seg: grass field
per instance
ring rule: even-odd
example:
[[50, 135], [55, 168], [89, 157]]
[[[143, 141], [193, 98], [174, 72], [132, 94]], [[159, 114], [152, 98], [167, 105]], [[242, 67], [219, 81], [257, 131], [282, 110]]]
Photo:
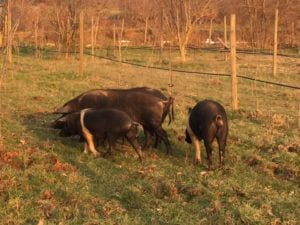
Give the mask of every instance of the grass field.
[[[225, 77], [213, 77], [173, 72], [176, 121], [169, 126], [165, 122], [164, 127], [169, 135], [174, 151], [172, 156], [167, 156], [163, 145], [145, 152], [145, 165], [140, 164], [132, 147], [119, 145], [113, 156], [108, 158], [96, 158], [83, 154], [83, 144], [78, 142], [76, 138], [61, 138], [49, 125], [57, 116], [50, 114], [54, 109], [84, 91], [94, 88], [125, 88], [137, 86], [148, 86], [168, 93], [169, 72], [152, 69], [135, 67], [98, 59], [93, 64], [90, 58], [86, 58], [84, 76], [78, 76], [78, 61], [72, 58], [67, 60], [46, 56], [41, 59], [36, 59], [24, 52], [15, 58], [14, 65], [3, 67], [1, 78], [1, 128], [0, 151], [0, 224], [115, 224], [273, 224], [300, 224], [300, 131], [298, 123], [300, 92], [295, 90], [242, 80], [239, 80], [239, 110], [234, 113], [231, 109], [230, 79]], [[198, 101], [206, 98], [217, 100], [225, 106], [229, 119], [230, 129], [224, 170], [218, 168], [218, 155], [216, 144], [213, 152], [215, 169], [207, 172], [207, 161], [201, 166], [194, 164], [194, 148], [183, 141], [187, 109]], [[239, 73], [262, 79], [271, 80], [300, 86], [299, 63], [296, 59], [280, 59], [278, 77], [272, 78], [271, 56], [257, 56], [239, 55]], [[174, 52], [174, 68], [180, 68], [213, 72], [229, 72], [229, 67], [222, 54], [199, 52], [184, 65], [180, 64]], [[126, 59], [152, 65], [157, 65], [156, 56], [150, 52], [127, 52], [123, 53]], [[202, 158], [207, 158], [202, 144]]]

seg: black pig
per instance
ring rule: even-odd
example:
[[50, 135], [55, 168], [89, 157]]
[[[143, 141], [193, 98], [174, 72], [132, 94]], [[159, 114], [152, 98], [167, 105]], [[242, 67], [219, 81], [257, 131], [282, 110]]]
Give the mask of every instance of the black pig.
[[201, 163], [200, 142], [203, 138], [207, 154], [207, 157], [209, 165], [210, 170], [212, 166], [212, 142], [216, 137], [219, 147], [219, 154], [220, 166], [224, 165], [225, 148], [227, 139], [228, 131], [228, 125], [227, 118], [225, 110], [222, 105], [217, 102], [209, 100], [205, 100], [197, 103], [191, 111], [190, 110], [186, 131], [186, 142], [190, 143], [194, 143], [196, 151], [196, 163]]
[[142, 162], [142, 157], [141, 148], [137, 142], [138, 130], [137, 128], [138, 124], [132, 121], [130, 117], [124, 112], [119, 110], [113, 109], [85, 109], [78, 112], [72, 113], [65, 116], [57, 120], [53, 125], [54, 128], [61, 129], [60, 136], [66, 136], [79, 135], [86, 141], [85, 146], [84, 153], [88, 153], [90, 150], [95, 156], [100, 155], [95, 148], [95, 141], [100, 140], [106, 140], [109, 145], [109, 149], [107, 153], [111, 153], [111, 149], [115, 147], [116, 140], [121, 137], [125, 137], [133, 147], [137, 153]]

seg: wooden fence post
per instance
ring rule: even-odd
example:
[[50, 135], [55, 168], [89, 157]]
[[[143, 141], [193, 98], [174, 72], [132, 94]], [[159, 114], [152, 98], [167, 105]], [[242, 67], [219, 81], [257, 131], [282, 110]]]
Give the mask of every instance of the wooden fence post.
[[69, 39], [71, 39], [70, 36], [71, 25], [70, 22], [70, 18], [68, 15], [67, 22], [67, 28], [66, 43], [66, 47], [65, 58], [68, 59], [69, 57], [69, 52], [71, 40]]
[[231, 57], [231, 69], [232, 77], [231, 75], [232, 81], [232, 104], [233, 110], [237, 110], [238, 108], [238, 101], [237, 84], [237, 80], [236, 61], [236, 31], [235, 27], [236, 23], [236, 18], [235, 14], [231, 14], [231, 18], [230, 25], [231, 23], [230, 41], [231, 45], [230, 43], [231, 49], [230, 47]]
[[295, 22], [292, 22], [291, 27], [291, 33], [290, 42], [292, 48], [294, 46], [294, 42], [295, 30]]
[[92, 60], [94, 63], [94, 16], [92, 16], [91, 23], [91, 48]]
[[209, 34], [209, 44], [213, 43], [212, 42], [212, 28], [213, 20], [211, 17], [210, 21]]
[[275, 11], [275, 16], [274, 33], [274, 44], [273, 61], [273, 76], [276, 76], [277, 72], [277, 51], [278, 39], [277, 41], [278, 35], [277, 36], [278, 26], [278, 7]]
[[94, 42], [94, 48], [97, 48], [97, 39], [99, 28], [99, 21], [100, 21], [99, 17], [96, 17], [96, 20], [94, 22], [94, 38], [93, 36]]
[[39, 56], [38, 41], [38, 29], [39, 17], [36, 17], [35, 26], [35, 57], [38, 58]]
[[[227, 43], [227, 19], [225, 15], [224, 18], [224, 42], [226, 46], [228, 46]], [[227, 63], [228, 60], [228, 56], [226, 51], [225, 53], [225, 60]]]
[[300, 129], [300, 102], [298, 105], [298, 129]]
[[121, 63], [122, 59], [122, 41], [123, 37], [124, 23], [124, 17], [122, 21], [121, 29], [119, 37], [119, 60]]
[[[4, 26], [2, 30], [0, 30], [0, 48], [3, 47], [4, 39], [5, 32], [5, 28]], [[0, 6], [0, 9], [3, 15], [4, 10], [5, 12], [4, 7], [4, 6], [2, 3]], [[2, 22], [5, 27], [5, 18], [6, 17], [2, 18]], [[1, 139], [1, 135], [0, 137]]]
[[12, 62], [12, 26], [11, 28], [12, 24], [11, 7], [11, 0], [7, 0], [7, 59], [9, 64], [13, 63]]
[[169, 72], [170, 70], [169, 82], [168, 87], [169, 85], [169, 96], [172, 96], [173, 92], [172, 94], [173, 85], [174, 87], [173, 83], [173, 79], [172, 66], [172, 53], [171, 55], [172, 47], [170, 42], [169, 51]]
[[163, 38], [163, 34], [164, 26], [163, 21], [164, 13], [164, 9], [161, 10], [160, 27], [160, 57], [159, 62], [162, 63], [163, 57], [163, 45], [164, 47]]
[[147, 15], [145, 22], [144, 38], [143, 46], [144, 45], [145, 46], [147, 42], [148, 27], [148, 21], [149, 17]]
[[115, 54], [116, 48], [116, 26], [114, 22], [113, 33], [113, 55], [115, 58], [116, 52]]
[[80, 67], [79, 74], [82, 75], [83, 75], [83, 59], [84, 61], [83, 57], [84, 43], [84, 26], [83, 28], [84, 22], [84, 15], [82, 10], [80, 13]]

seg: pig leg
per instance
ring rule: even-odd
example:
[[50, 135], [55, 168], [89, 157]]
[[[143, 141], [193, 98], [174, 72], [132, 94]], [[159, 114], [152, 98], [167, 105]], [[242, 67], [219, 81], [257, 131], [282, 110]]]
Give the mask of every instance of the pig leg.
[[108, 144], [109, 146], [107, 151], [104, 155], [105, 158], [107, 155], [112, 155], [112, 151], [115, 147], [115, 142], [117, 138], [116, 139], [113, 135], [109, 135], [107, 136], [108, 142]]
[[223, 138], [217, 137], [217, 140], [219, 148], [219, 160], [221, 168], [223, 166], [224, 166], [225, 149], [226, 143], [226, 137], [225, 139]]
[[155, 140], [154, 147], [157, 148], [160, 141], [159, 137], [156, 135], [155, 136]]
[[137, 140], [138, 136], [138, 132], [137, 127], [133, 126], [127, 133], [125, 136], [129, 143], [130, 143], [137, 153], [141, 162], [143, 161], [142, 153], [141, 151], [141, 147], [138, 142]]
[[145, 139], [145, 143], [143, 147], [143, 150], [145, 150], [149, 149], [152, 144], [152, 134], [149, 132], [151, 131], [149, 131], [144, 128]]
[[155, 132], [157, 136], [158, 137], [162, 139], [166, 147], [167, 154], [171, 154], [172, 153], [172, 149], [168, 138], [167, 135], [166, 131], [162, 129], [164, 128], [160, 127], [155, 131]]
[[[86, 129], [84, 130], [83, 131], [84, 135], [87, 143], [88, 145], [89, 150], [93, 153], [95, 157], [98, 156], [99, 156], [99, 152], [95, 149], [95, 147], [92, 134]], [[87, 152], [87, 150], [84, 151]]]
[[136, 137], [134, 137], [126, 136], [127, 139], [132, 146], [134, 148], [138, 155], [141, 162], [143, 161], [143, 155], [142, 157], [141, 147], [138, 142]]
[[210, 170], [212, 166], [212, 141], [211, 141], [206, 138], [205, 137], [204, 142], [207, 154], [207, 158], [208, 162], [209, 166], [208, 164], [208, 169]]
[[188, 124], [187, 130], [186, 130], [191, 140], [195, 147], [195, 154], [196, 160], [196, 164], [202, 164], [201, 156], [201, 152], [200, 143], [201, 140], [199, 140], [189, 126]]
[[89, 150], [88, 144], [86, 142], [84, 145], [84, 154], [88, 154]]
[[[89, 110], [87, 109], [83, 110], [80, 114], [80, 123], [82, 127], [82, 132], [85, 139], [88, 145], [89, 149], [95, 156], [99, 156], [99, 152], [97, 152], [97, 150], [95, 148], [93, 135], [91, 133], [85, 126], [84, 121], [84, 117], [86, 110]], [[87, 151], [86, 149], [85, 151]]]
[[202, 164], [201, 155], [201, 148], [200, 141], [194, 136], [192, 139], [193, 144], [194, 142], [195, 150], [196, 164]]

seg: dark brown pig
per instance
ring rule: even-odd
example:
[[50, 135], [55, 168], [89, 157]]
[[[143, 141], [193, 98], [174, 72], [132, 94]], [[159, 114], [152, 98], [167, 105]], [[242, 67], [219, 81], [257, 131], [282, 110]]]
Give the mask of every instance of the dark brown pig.
[[[170, 99], [166, 96], [159, 90], [147, 87], [134, 87], [136, 88], [131, 88], [126, 90], [143, 93], [153, 96], [154, 96], [164, 101], [168, 101], [166, 100]], [[168, 116], [169, 120], [168, 125], [174, 120], [174, 104], [172, 100], [172, 103], [170, 107], [166, 107], [166, 111], [165, 115], [169, 115]], [[146, 143], [145, 145], [145, 149], [149, 148], [151, 146], [153, 134], [150, 133], [146, 130], [144, 130]], [[159, 143], [162, 140], [156, 135], [154, 147], [157, 147]], [[164, 121], [166, 116], [163, 118], [162, 119], [162, 124]]]
[[[165, 101], [157, 97], [137, 91], [127, 90], [120, 90], [108, 89], [106, 90], [98, 89], [86, 92], [74, 98], [55, 111], [55, 113], [66, 114], [79, 111], [86, 108], [96, 108], [94, 109], [113, 108], [118, 109], [127, 113], [133, 121], [135, 121], [142, 125], [148, 134], [155, 135], [162, 139], [167, 149], [167, 153], [171, 153], [171, 148], [169, 140], [165, 131], [162, 126], [164, 119], [168, 113], [169, 108], [173, 103], [173, 97]], [[150, 138], [148, 138], [143, 148], [149, 147]]]
[[[135, 91], [148, 94], [156, 97], [164, 101], [167, 101], [169, 98], [163, 94], [160, 90], [147, 87], [134, 87], [136, 88], [131, 88], [127, 90], [134, 91]], [[173, 121], [175, 117], [174, 116], [174, 105], [172, 102], [171, 109], [171, 113], [169, 108], [166, 108], [169, 119], [168, 126]], [[163, 120], [165, 119], [164, 117]]]

